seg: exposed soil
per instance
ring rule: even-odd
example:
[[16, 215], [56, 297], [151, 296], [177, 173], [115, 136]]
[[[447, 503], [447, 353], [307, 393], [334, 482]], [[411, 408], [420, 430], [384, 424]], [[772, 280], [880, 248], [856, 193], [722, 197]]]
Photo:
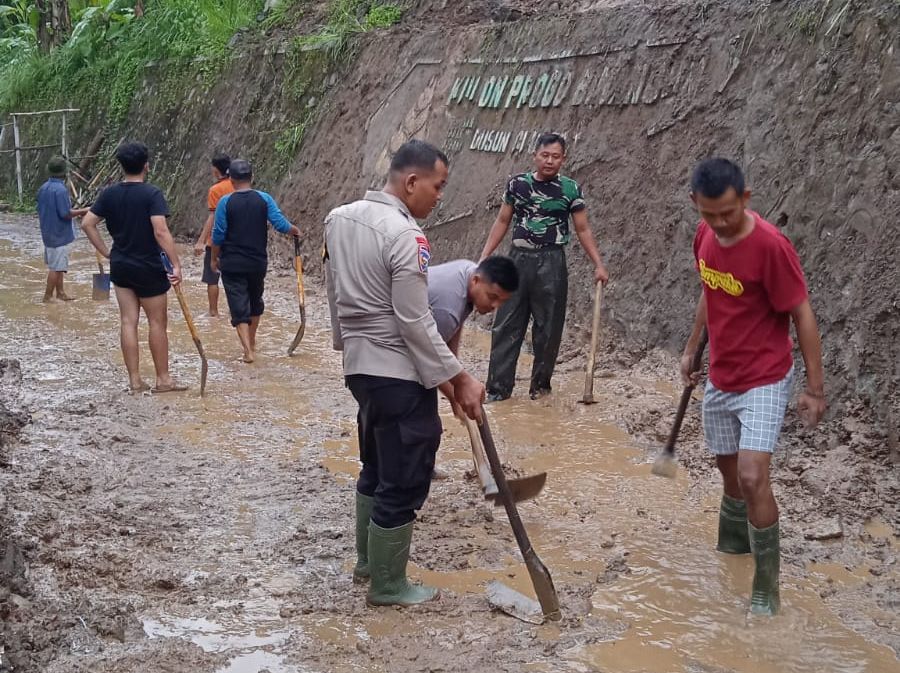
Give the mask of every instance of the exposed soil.
[[[447, 417], [440, 461], [452, 478], [435, 484], [416, 531], [413, 574], [445, 588], [440, 602], [408, 610], [365, 608], [363, 588], [351, 584], [354, 404], [338, 377], [339, 357], [329, 351], [322, 291], [312, 282], [309, 292], [310, 326], [298, 358], [283, 357], [297, 318], [289, 273], [271, 273], [266, 300], [272, 311], [263, 330], [263, 358], [254, 366], [240, 365], [234, 335], [226, 323], [198, 317], [211, 365], [209, 396], [128, 396], [117, 344], [115, 305], [89, 301], [91, 258], [85, 249], [77, 254], [69, 285], [80, 299], [71, 305], [39, 305], [42, 271], [30, 219], [5, 216], [0, 222], [0, 352], [17, 356], [3, 365], [2, 402], [23, 426], [17, 439], [5, 430], [6, 460], [0, 470], [3, 542], [0, 641], [6, 670], [54, 672], [211, 671], [294, 673], [301, 671], [743, 671], [747, 670], [812, 671], [892, 671], [899, 651], [896, 480], [870, 450], [866, 426], [832, 422], [805, 435], [790, 420], [775, 474], [784, 527], [785, 615], [769, 623], [743, 621], [750, 571], [745, 559], [721, 559], [712, 552], [718, 482], [700, 445], [697, 409], [690, 410], [679, 449], [682, 468], [678, 482], [650, 477], [649, 466], [673, 413], [676, 391], [675, 359], [659, 350], [640, 358], [618, 347], [603, 355], [595, 386], [599, 405], [578, 405], [584, 360], [572, 350], [560, 365], [554, 395], [535, 404], [521, 397], [491, 408], [504, 457], [515, 472], [549, 471], [546, 494], [521, 508], [536, 548], [554, 576], [565, 614], [559, 625], [532, 626], [491, 610], [481, 584], [495, 577], [527, 592], [528, 582], [504, 514], [480, 500], [462, 430]], [[171, 327], [174, 374], [196, 386], [196, 356], [174, 306]], [[484, 335], [475, 330], [466, 339], [466, 364], [483, 376], [486, 365]], [[832, 524], [839, 519], [838, 540], [807, 540]], [[187, 289], [197, 315], [203, 306], [203, 289], [192, 282]], [[731, 656], [714, 643], [732, 637]], [[196, 262], [188, 260], [188, 275], [200, 274]]]

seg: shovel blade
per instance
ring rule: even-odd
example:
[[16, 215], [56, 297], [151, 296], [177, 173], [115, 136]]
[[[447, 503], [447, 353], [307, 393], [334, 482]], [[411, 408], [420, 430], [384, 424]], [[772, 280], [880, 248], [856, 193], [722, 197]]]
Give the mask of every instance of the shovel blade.
[[544, 623], [545, 619], [540, 604], [536, 601], [507, 586], [496, 580], [492, 580], [486, 587], [486, 593], [489, 603], [494, 607], [509, 615], [526, 622], [539, 625]]
[[550, 574], [548, 570], [536, 555], [533, 549], [528, 549], [523, 555], [525, 563], [537, 596], [544, 617], [552, 621], [557, 621], [561, 619], [561, 612], [558, 597]]
[[288, 350], [288, 356], [292, 356], [294, 352], [299, 345], [305, 333], [306, 321], [306, 315], [305, 306], [301, 306], [301, 323], [295, 336]]
[[110, 275], [105, 273], [94, 273], [92, 277], [92, 299], [98, 301], [108, 300], [110, 296]]
[[[506, 479], [515, 502], [520, 502], [526, 500], [532, 499], [538, 495], [542, 490], [546, 482], [547, 476], [546, 471], [538, 474], [526, 477], [513, 479]], [[497, 492], [492, 494], [485, 494], [485, 499], [493, 502], [495, 507], [502, 507], [503, 503]]]
[[677, 471], [677, 463], [673, 455], [664, 451], [659, 454], [650, 470], [653, 475], [668, 478], [675, 478]]

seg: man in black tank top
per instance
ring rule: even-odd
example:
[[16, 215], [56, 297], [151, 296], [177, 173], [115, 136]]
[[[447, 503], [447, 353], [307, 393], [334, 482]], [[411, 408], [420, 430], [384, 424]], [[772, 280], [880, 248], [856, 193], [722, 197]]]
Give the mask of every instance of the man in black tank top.
[[252, 363], [255, 358], [257, 331], [264, 308], [263, 293], [268, 260], [267, 256], [268, 222], [279, 232], [299, 236], [299, 229], [286, 219], [271, 196], [264, 192], [252, 189], [252, 167], [247, 160], [237, 159], [231, 163], [229, 172], [235, 191], [222, 197], [216, 207], [212, 237], [212, 270], [221, 274], [231, 317], [231, 323], [236, 328], [243, 351], [243, 362]]

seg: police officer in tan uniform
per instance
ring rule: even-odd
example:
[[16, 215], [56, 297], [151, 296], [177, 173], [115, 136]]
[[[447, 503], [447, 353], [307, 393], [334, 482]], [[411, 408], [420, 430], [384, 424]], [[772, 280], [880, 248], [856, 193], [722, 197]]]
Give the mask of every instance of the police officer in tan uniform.
[[372, 605], [412, 605], [435, 598], [437, 589], [408, 583], [406, 571], [416, 511], [425, 503], [442, 430], [438, 409], [437, 387], [449, 381], [455, 401], [469, 417], [479, 421], [485, 387], [464, 370], [441, 337], [429, 308], [427, 274], [431, 254], [429, 244], [415, 218], [425, 219], [439, 201], [448, 176], [447, 156], [426, 142], [414, 140], [403, 144], [392, 159], [388, 181], [382, 191], [368, 191], [363, 199], [333, 210], [325, 220], [325, 263], [334, 348], [342, 351], [345, 381], [359, 405], [358, 430], [362, 467], [356, 487], [356, 537], [357, 559], [353, 581], [371, 580], [366, 602]]

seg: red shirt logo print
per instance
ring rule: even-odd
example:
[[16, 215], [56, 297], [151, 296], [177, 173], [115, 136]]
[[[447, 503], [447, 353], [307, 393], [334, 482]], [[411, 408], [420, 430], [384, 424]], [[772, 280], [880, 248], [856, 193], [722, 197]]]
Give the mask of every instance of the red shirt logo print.
[[421, 273], [427, 273], [431, 255], [430, 246], [427, 239], [423, 236], [416, 236], [416, 240], [418, 247], [417, 257], [419, 269]]

